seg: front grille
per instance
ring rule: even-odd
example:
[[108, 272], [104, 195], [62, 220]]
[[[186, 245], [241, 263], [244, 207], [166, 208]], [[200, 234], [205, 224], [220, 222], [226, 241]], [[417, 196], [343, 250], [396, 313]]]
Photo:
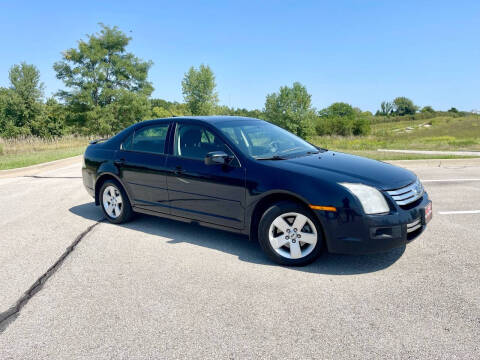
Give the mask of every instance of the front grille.
[[422, 226], [421, 219], [419, 218], [411, 223], [407, 224], [407, 233], [409, 233], [413, 232]]
[[395, 201], [399, 206], [404, 206], [409, 204], [415, 201], [420, 198], [424, 194], [424, 190], [421, 182], [418, 180], [413, 183], [405, 187], [399, 189], [391, 190], [386, 191]]

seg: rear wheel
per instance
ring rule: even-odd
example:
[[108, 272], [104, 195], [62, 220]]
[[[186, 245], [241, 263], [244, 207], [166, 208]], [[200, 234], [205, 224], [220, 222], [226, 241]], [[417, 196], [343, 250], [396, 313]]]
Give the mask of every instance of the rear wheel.
[[133, 212], [128, 198], [122, 186], [117, 181], [111, 180], [107, 180], [102, 185], [100, 192], [100, 199], [103, 212], [109, 222], [117, 224], [123, 223], [128, 221], [133, 217]]
[[323, 240], [320, 223], [311, 212], [301, 205], [293, 202], [280, 202], [275, 204], [265, 211], [259, 223], [258, 236], [260, 244], [265, 253], [274, 261], [282, 265], [295, 266], [302, 266], [310, 263], [316, 259], [321, 252], [323, 245]]

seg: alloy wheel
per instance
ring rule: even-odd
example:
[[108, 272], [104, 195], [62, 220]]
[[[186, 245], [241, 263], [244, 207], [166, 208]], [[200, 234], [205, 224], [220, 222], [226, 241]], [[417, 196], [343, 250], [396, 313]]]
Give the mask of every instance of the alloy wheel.
[[105, 188], [103, 195], [103, 206], [106, 213], [112, 218], [118, 218], [121, 214], [123, 210], [123, 199], [121, 194], [119, 190], [114, 186], [110, 185]]
[[271, 224], [269, 230], [269, 240], [272, 247], [276, 253], [285, 258], [290, 259], [299, 259], [305, 257], [313, 251], [317, 243], [317, 230], [313, 222], [306, 216], [300, 213], [294, 212], [290, 212], [278, 216]]

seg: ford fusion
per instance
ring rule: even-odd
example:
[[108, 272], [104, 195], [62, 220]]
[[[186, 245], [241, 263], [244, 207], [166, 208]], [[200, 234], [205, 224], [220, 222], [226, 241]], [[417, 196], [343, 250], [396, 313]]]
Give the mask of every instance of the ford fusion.
[[184, 221], [244, 234], [259, 242], [266, 255], [279, 264], [293, 266], [311, 263], [324, 249], [330, 252], [357, 254], [384, 251], [407, 244], [422, 233], [432, 216], [432, 203], [416, 175], [409, 171], [386, 163], [316, 147], [283, 129], [262, 120], [239, 117], [216, 116], [212, 117], [188, 117], [152, 120], [134, 124], [108, 140], [93, 141], [84, 153], [83, 181], [87, 190], [102, 209], [107, 220], [116, 224], [128, 222], [137, 212]]

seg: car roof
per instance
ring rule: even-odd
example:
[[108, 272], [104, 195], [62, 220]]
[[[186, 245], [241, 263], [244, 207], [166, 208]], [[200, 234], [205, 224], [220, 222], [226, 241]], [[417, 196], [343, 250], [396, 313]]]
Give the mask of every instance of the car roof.
[[158, 123], [164, 121], [169, 121], [190, 120], [207, 123], [214, 125], [219, 123], [235, 121], [262, 121], [264, 120], [254, 118], [237, 116], [216, 115], [214, 116], [183, 116], [167, 118], [162, 118], [143, 121], [135, 124], [135, 127]]

